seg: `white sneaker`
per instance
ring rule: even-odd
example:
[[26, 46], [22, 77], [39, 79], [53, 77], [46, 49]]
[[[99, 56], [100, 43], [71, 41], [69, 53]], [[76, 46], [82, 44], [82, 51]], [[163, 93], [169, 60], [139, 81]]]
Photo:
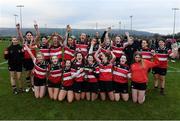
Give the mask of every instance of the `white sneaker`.
[[177, 62], [175, 60], [171, 60], [172, 64], [173, 63]]
[[144, 94], [143, 101], [144, 103], [145, 100], [145, 96]]
[[34, 87], [33, 87], [31, 89], [34, 93]]
[[25, 90], [25, 92], [30, 92], [30, 87], [27, 87]]

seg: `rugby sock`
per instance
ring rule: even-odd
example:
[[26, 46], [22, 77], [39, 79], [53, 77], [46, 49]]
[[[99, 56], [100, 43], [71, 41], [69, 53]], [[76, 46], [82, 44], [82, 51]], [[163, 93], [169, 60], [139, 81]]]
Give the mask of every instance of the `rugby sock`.
[[17, 95], [15, 94], [19, 94], [18, 93], [16, 85], [12, 85], [13, 93], [13, 94]]
[[19, 92], [23, 92], [23, 88], [19, 88]]
[[12, 89], [15, 90], [17, 89], [16, 85], [12, 85]]
[[154, 86], [155, 89], [159, 88], [157, 87], [159, 86]]
[[164, 92], [164, 88], [161, 88], [160, 91], [160, 92], [163, 96]]
[[26, 77], [27, 86], [30, 87], [31, 87], [31, 84], [30, 77]]
[[145, 96], [144, 94], [143, 101], [144, 103], [145, 100]]
[[30, 80], [30, 77], [26, 77], [26, 80]]

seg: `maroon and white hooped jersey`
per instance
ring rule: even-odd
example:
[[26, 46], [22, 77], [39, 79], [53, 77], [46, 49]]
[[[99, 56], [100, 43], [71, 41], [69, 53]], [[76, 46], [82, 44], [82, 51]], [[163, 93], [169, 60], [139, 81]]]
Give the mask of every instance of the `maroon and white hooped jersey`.
[[84, 55], [82, 56], [86, 56], [88, 53], [88, 45], [84, 44], [76, 44], [76, 49], [80, 49], [80, 52]]
[[64, 50], [64, 59], [67, 60], [72, 60], [74, 58], [75, 50], [68, 48], [70, 47], [65, 47]]
[[49, 48], [49, 44], [39, 44], [38, 47], [40, 51], [44, 56], [45, 60], [49, 60], [50, 58]]
[[151, 49], [147, 48], [149, 49], [141, 49], [140, 52], [142, 56], [142, 58], [147, 60], [151, 61], [152, 57]]
[[[83, 82], [84, 80], [85, 72], [83, 71], [75, 77], [75, 82]], [[73, 66], [76, 71], [76, 74], [79, 69], [84, 67], [84, 64], [82, 63], [74, 62]]]
[[47, 63], [45, 61], [41, 63], [37, 63], [37, 61], [35, 58], [34, 63], [34, 68], [32, 72], [34, 76], [40, 79], [45, 79], [46, 78], [47, 70]]
[[110, 51], [103, 48], [101, 48], [100, 52], [104, 53], [108, 53]]
[[100, 70], [99, 68], [99, 80], [102, 81], [112, 81], [112, 64], [105, 65], [101, 64], [99, 66]]
[[159, 62], [159, 63], [158, 67], [161, 68], [167, 68], [168, 66], [168, 59], [169, 55], [173, 52], [172, 51], [166, 48], [160, 49], [162, 48], [159, 48], [155, 50], [156, 55], [157, 55]]
[[128, 83], [128, 74], [130, 74], [129, 69], [130, 68], [126, 65], [124, 65], [116, 64], [113, 69], [113, 80], [114, 82], [123, 83]]
[[72, 86], [74, 82], [74, 78], [73, 80], [72, 76], [76, 71], [77, 70], [70, 68], [72, 69], [66, 70], [64, 70], [63, 75], [63, 81], [62, 85], [65, 86]]
[[44, 56], [45, 60], [46, 60], [50, 59], [50, 55], [48, 47], [47, 49], [40, 49], [40, 51]]
[[94, 83], [98, 82], [98, 80], [96, 76], [95, 75], [95, 74], [99, 74], [99, 66], [96, 65], [98, 64], [95, 64], [91, 65], [86, 65], [84, 69], [85, 73], [85, 78], [86, 78], [88, 82], [93, 83]]
[[120, 58], [123, 53], [124, 55], [123, 49], [125, 48], [121, 47], [112, 46], [112, 50], [113, 54], [117, 57], [115, 58]]
[[[31, 57], [25, 47], [25, 45], [23, 45], [24, 53], [24, 59], [31, 59]], [[35, 44], [30, 47], [29, 45], [27, 45], [30, 49], [33, 55], [35, 56], [36, 54], [36, 50], [35, 52], [36, 45]]]
[[62, 79], [62, 69], [59, 64], [55, 65], [51, 64], [49, 67], [49, 77], [48, 78], [51, 82], [56, 83], [60, 83]]
[[82, 72], [76, 76], [75, 81], [78, 82], [83, 82], [84, 81], [84, 77], [85, 73], [84, 71]]
[[52, 46], [52, 48], [51, 46], [49, 50], [50, 56], [57, 56], [59, 58], [57, 59], [62, 59], [62, 50], [61, 46], [55, 47]]

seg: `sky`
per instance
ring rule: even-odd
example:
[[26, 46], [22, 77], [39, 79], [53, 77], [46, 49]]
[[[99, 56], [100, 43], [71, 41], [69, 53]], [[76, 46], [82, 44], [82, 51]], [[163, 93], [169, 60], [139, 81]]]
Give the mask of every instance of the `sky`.
[[[33, 27], [34, 21], [38, 22], [39, 27], [63, 28], [69, 23], [73, 28], [88, 29], [96, 29], [94, 28], [102, 29], [106, 28], [110, 26], [114, 29], [131, 29], [131, 21], [130, 17], [132, 14], [132, 26], [133, 30], [147, 31], [150, 32], [164, 34], [172, 34], [173, 29], [174, 13], [172, 8], [180, 8], [180, 0], [0, 0], [0, 28], [5, 27], [11, 28], [15, 27], [15, 19], [14, 14], [18, 14], [17, 22], [20, 22], [20, 9], [15, 6], [20, 5], [25, 5], [22, 9], [22, 26], [27, 28], [29, 27]], [[176, 13], [176, 32], [180, 32], [180, 9]]]

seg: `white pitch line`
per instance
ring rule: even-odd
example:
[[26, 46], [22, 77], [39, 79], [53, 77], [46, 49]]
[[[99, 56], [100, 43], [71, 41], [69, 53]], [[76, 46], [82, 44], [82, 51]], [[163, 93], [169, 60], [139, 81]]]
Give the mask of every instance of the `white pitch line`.
[[176, 70], [180, 70], [179, 68], [171, 67], [173, 66], [168, 66], [168, 67]]
[[166, 71], [169, 73], [179, 73], [180, 71]]
[[[179, 71], [172, 71], [170, 70], [166, 72], [171, 73], [180, 73], [180, 69]], [[8, 68], [6, 67], [0, 67], [0, 70], [8, 70]]]
[[6, 61], [1, 63], [0, 64], [1, 65], [6, 64], [8, 62]]
[[7, 70], [9, 68], [5, 67], [0, 67], [0, 70]]

